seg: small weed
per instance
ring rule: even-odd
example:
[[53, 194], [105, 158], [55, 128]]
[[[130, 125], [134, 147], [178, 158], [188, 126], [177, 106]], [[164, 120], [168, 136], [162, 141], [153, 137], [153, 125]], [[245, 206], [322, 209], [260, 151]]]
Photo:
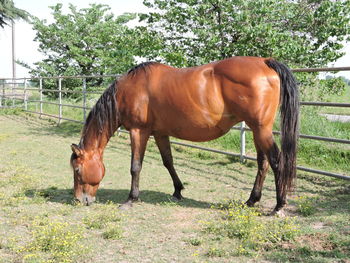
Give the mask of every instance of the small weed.
[[224, 257], [226, 254], [225, 250], [224, 250], [220, 248], [219, 248], [211, 247], [213, 248], [209, 248], [208, 253], [207, 251], [206, 256], [211, 257]]
[[50, 187], [46, 189], [41, 190], [36, 192], [35, 195], [43, 197], [49, 199], [54, 197], [55, 193], [58, 188], [54, 186]]
[[303, 216], [309, 216], [315, 213], [316, 212], [315, 199], [316, 198], [312, 198], [304, 196], [301, 196], [296, 199], [298, 210]]
[[202, 244], [202, 240], [194, 237], [192, 238], [191, 238], [185, 241], [188, 243], [193, 246], [200, 246]]
[[213, 158], [213, 155], [212, 154], [208, 152], [200, 151], [201, 152], [197, 152], [197, 157], [202, 160], [208, 160]]
[[162, 206], [169, 207], [175, 207], [179, 205], [180, 204], [176, 201], [174, 201], [169, 198], [169, 200], [167, 201], [160, 202], [161, 207]]
[[121, 238], [122, 236], [122, 231], [120, 227], [121, 226], [117, 226], [113, 225], [115, 226], [109, 226], [106, 231], [105, 230], [102, 234], [102, 237], [105, 239], [109, 239], [116, 240]]
[[119, 213], [113, 204], [108, 204], [101, 206], [99, 210], [95, 213], [91, 212], [90, 215], [83, 218], [83, 222], [89, 230], [90, 229], [101, 229], [105, 228], [108, 224], [108, 223], [121, 221], [121, 217]]

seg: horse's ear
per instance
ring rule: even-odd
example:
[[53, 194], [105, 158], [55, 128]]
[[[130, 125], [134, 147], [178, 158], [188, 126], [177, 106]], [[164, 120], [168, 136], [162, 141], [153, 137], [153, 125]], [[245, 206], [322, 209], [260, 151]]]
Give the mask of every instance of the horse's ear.
[[74, 153], [79, 157], [81, 157], [83, 155], [83, 151], [78, 145], [74, 144], [73, 145], [72, 143], [71, 148], [73, 152]]

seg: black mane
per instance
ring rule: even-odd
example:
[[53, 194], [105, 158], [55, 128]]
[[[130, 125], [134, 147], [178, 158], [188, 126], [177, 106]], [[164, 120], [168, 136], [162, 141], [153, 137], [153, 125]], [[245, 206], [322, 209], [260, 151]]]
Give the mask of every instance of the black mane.
[[[82, 136], [80, 144], [82, 144], [85, 136], [90, 129], [95, 128], [96, 135], [101, 134], [104, 130], [108, 133], [108, 137], [112, 136], [116, 129], [118, 124], [116, 104], [116, 97], [117, 81], [115, 81], [103, 93], [89, 113], [87, 118], [83, 129]], [[91, 124], [98, 126], [96, 127], [91, 127], [90, 128]], [[95, 120], [95, 123], [92, 122]]]
[[135, 75], [138, 71], [142, 70], [146, 71], [147, 68], [152, 65], [159, 64], [158, 62], [154, 62], [150, 61], [151, 62], [144, 62], [137, 65], [130, 69], [127, 74], [130, 75]]

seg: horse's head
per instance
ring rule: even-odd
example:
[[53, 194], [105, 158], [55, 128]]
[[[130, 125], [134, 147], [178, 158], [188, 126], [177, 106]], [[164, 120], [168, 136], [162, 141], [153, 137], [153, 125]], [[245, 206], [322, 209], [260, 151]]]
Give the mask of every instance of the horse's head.
[[88, 205], [95, 201], [96, 193], [100, 183], [104, 176], [105, 172], [105, 168], [102, 159], [101, 153], [90, 151], [86, 151], [77, 145], [72, 143], [71, 147], [73, 152], [71, 156], [71, 165], [73, 169], [74, 175], [74, 194], [77, 199], [82, 203]]

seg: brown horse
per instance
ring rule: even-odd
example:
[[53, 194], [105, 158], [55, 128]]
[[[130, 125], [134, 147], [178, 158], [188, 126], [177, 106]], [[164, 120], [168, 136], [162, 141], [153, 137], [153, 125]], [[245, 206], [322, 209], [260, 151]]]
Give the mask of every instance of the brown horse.
[[[280, 211], [286, 205], [286, 194], [292, 187], [296, 172], [296, 148], [298, 133], [299, 99], [295, 80], [288, 67], [272, 59], [252, 57], [235, 57], [196, 67], [178, 69], [162, 64], [154, 62], [143, 63], [133, 68], [126, 74], [116, 81], [105, 91], [89, 114], [83, 129], [79, 145], [72, 144], [71, 164], [74, 170], [74, 189], [76, 198], [87, 205], [94, 201], [99, 184], [104, 176], [103, 151], [110, 138], [121, 125], [130, 132], [132, 157], [131, 164], [131, 190], [125, 205], [130, 205], [139, 198], [139, 178], [147, 142], [150, 136], [153, 135], [160, 152], [164, 165], [170, 173], [175, 189], [173, 196], [178, 199], [182, 199], [181, 190], [184, 188], [174, 168], [169, 140], [169, 136], [192, 141], [209, 141], [224, 135], [238, 122], [245, 121], [253, 132], [257, 156], [258, 170], [256, 180], [246, 205], [252, 206], [260, 200], [262, 188], [269, 164], [273, 170], [275, 178], [277, 202], [274, 212]], [[273, 139], [272, 128], [279, 103], [281, 115], [281, 153]]]

